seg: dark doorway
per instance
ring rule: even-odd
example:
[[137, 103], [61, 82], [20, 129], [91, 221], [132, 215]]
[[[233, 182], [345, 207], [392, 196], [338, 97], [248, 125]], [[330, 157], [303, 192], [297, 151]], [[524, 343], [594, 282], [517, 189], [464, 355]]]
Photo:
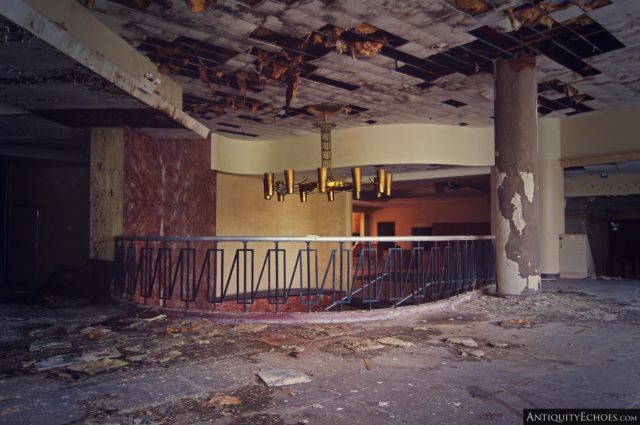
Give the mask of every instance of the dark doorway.
[[[377, 222], [377, 236], [395, 236], [395, 222]], [[395, 242], [380, 242], [379, 245], [385, 250], [395, 246]]]
[[[431, 227], [412, 227], [411, 234], [413, 236], [432, 236], [433, 232]], [[412, 242], [412, 247], [414, 247], [421, 246], [426, 248], [430, 248], [431, 244], [429, 241], [428, 243], [422, 242]]]
[[619, 221], [609, 221], [609, 249], [612, 275], [618, 277], [629, 278], [633, 279], [640, 278], [640, 251], [638, 248], [638, 242], [640, 239], [640, 220], [619, 220]]

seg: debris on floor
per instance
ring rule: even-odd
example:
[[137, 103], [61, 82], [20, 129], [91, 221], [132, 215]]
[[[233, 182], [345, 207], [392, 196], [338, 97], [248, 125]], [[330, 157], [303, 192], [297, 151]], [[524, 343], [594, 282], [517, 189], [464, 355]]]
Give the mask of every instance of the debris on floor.
[[475, 348], [479, 347], [478, 343], [472, 338], [466, 337], [452, 337], [446, 339], [446, 342], [452, 344], [462, 346], [464, 347]]
[[381, 349], [386, 347], [380, 343], [367, 338], [353, 338], [341, 342], [342, 346], [347, 349], [356, 352], [360, 352]]
[[34, 366], [37, 371], [46, 371], [52, 369], [65, 367], [76, 363], [79, 361], [76, 356], [68, 355], [65, 356], [59, 355], [58, 356], [54, 356], [35, 363]]
[[459, 350], [461, 355], [466, 356], [468, 355], [473, 357], [480, 358], [484, 357], [485, 355], [484, 351], [480, 350], [481, 349], [468, 348], [464, 348], [460, 347]]
[[311, 382], [311, 378], [307, 375], [299, 370], [287, 369], [274, 369], [270, 370], [258, 372], [258, 375], [268, 387], [278, 387]]
[[29, 351], [34, 352], [59, 349], [64, 348], [71, 348], [71, 344], [70, 341], [48, 341], [45, 340], [41, 341], [36, 341], [32, 343], [29, 347]]
[[301, 357], [305, 349], [304, 347], [298, 346], [293, 346], [291, 349], [291, 351], [289, 353], [290, 356], [296, 358]]
[[234, 326], [233, 330], [237, 332], [241, 332], [254, 333], [261, 332], [267, 329], [268, 325], [266, 324], [241, 323], [235, 326]]
[[393, 337], [386, 337], [378, 339], [377, 338], [377, 342], [381, 344], [395, 347], [404, 348], [409, 348], [415, 346], [413, 345], [416, 345], [411, 342], [402, 340], [402, 339], [397, 338]]
[[516, 319], [512, 319], [504, 320], [499, 323], [501, 327], [510, 327], [531, 328], [533, 323], [533, 322], [528, 319], [522, 318], [518, 318]]
[[96, 374], [122, 368], [127, 366], [128, 362], [123, 360], [111, 358], [103, 358], [103, 359], [92, 361], [84, 361], [71, 364], [65, 367], [65, 369], [75, 372], [84, 373], [90, 376], [96, 375]]
[[241, 404], [241, 400], [237, 397], [232, 395], [216, 394], [210, 398], [207, 402], [207, 406], [220, 406], [237, 405]]
[[111, 329], [104, 327], [86, 327], [79, 332], [86, 338], [90, 340], [96, 340], [100, 338], [104, 337], [112, 333]]

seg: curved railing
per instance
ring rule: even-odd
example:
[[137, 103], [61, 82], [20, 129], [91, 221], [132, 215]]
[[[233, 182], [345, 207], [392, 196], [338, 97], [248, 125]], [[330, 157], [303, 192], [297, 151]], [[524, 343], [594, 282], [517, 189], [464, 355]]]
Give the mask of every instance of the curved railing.
[[118, 295], [135, 302], [188, 310], [276, 312], [369, 309], [432, 302], [495, 283], [495, 260], [492, 236], [371, 237], [194, 237], [122, 236], [115, 238], [115, 287]]

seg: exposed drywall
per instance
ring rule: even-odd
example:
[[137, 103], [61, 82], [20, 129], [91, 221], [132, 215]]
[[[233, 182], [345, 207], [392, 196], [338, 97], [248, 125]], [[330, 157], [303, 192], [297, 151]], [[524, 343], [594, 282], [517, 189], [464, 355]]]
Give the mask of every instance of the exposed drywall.
[[123, 233], [123, 190], [124, 168], [124, 130], [120, 128], [93, 128], [91, 132], [90, 198], [90, 241], [89, 252], [91, 258], [114, 260], [114, 237]]
[[565, 197], [609, 196], [619, 196], [640, 194], [640, 173], [610, 173], [607, 178], [603, 178], [598, 175], [594, 174], [572, 175], [565, 177], [564, 182]]
[[[491, 128], [478, 128], [423, 124], [400, 124], [339, 129], [332, 132], [333, 168], [361, 165], [384, 164], [442, 164], [476, 166], [488, 166], [493, 164], [493, 132]], [[240, 140], [212, 134], [211, 168], [216, 170], [235, 174], [261, 174], [266, 171], [279, 171], [288, 168], [299, 170], [312, 170], [318, 167], [320, 159], [320, 145], [319, 134], [268, 140]]]
[[167, 139], [157, 140], [131, 129], [125, 130], [124, 157], [124, 233], [134, 235], [189, 236], [209, 236], [215, 234], [216, 217], [215, 213], [216, 173], [209, 169], [210, 145], [206, 139], [171, 140]]
[[561, 137], [562, 143], [561, 147], [562, 159], [567, 159], [600, 156], [606, 157], [607, 155], [628, 153], [640, 151], [640, 146], [637, 136], [640, 132], [640, 108], [627, 108], [608, 111], [588, 113], [562, 119], [561, 124]]

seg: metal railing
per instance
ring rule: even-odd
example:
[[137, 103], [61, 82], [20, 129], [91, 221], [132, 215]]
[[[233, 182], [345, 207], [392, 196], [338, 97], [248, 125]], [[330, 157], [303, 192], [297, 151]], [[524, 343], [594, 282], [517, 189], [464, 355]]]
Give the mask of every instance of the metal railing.
[[492, 236], [396, 237], [191, 237], [123, 236], [115, 238], [115, 289], [118, 295], [140, 303], [199, 310], [235, 309], [247, 312], [260, 303], [262, 311], [278, 312], [285, 310], [311, 311], [380, 308], [432, 302], [495, 283], [495, 254]]

